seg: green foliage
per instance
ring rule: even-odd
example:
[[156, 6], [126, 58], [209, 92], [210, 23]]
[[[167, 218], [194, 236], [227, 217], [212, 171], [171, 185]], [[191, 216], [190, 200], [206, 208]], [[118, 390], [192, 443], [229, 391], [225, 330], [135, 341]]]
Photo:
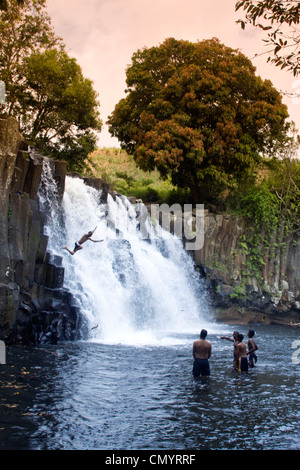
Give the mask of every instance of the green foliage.
[[246, 255], [246, 264], [245, 268], [242, 273], [243, 283], [246, 278], [251, 277], [255, 277], [261, 284], [263, 281], [262, 269], [265, 264], [264, 257], [267, 251], [268, 243], [265, 245], [263, 242], [261, 234], [257, 228], [252, 227], [248, 230], [247, 235], [243, 235], [240, 242], [240, 247], [244, 255]]
[[241, 202], [243, 209], [243, 213], [248, 219], [252, 221], [257, 229], [262, 229], [263, 226], [270, 234], [277, 226], [280, 218], [279, 201], [275, 194], [271, 193], [266, 183], [261, 184], [253, 187], [247, 191]]
[[[0, 0], [0, 10], [5, 11], [7, 11], [8, 7], [8, 0]], [[24, 2], [24, 0], [17, 0], [17, 4], [21, 6], [23, 6]]]
[[44, 142], [41, 140], [37, 140], [37, 146], [50, 156], [54, 158], [67, 161], [67, 170], [70, 171], [81, 172], [85, 169], [87, 156], [96, 148], [96, 136], [88, 130], [86, 131], [78, 131], [74, 134], [70, 132], [60, 138], [59, 143], [53, 146], [49, 143], [44, 146]]
[[86, 156], [96, 148], [96, 132], [101, 129], [101, 122], [98, 109], [99, 103], [97, 95], [90, 80], [84, 78], [80, 67], [74, 59], [69, 57], [60, 38], [55, 35], [49, 18], [45, 11], [45, 0], [25, 0], [21, 2], [11, 0], [0, 14], [0, 31], [1, 35], [0, 52], [0, 78], [5, 81], [7, 90], [6, 103], [1, 110], [17, 118], [20, 123], [20, 129], [24, 137], [31, 143], [37, 145], [42, 152], [52, 157], [68, 160], [68, 170], [82, 170]]
[[132, 156], [127, 154], [125, 150], [112, 148], [108, 149], [99, 149], [90, 154], [84, 174], [86, 176], [92, 176], [99, 177], [112, 184], [114, 190], [127, 196], [134, 196], [141, 199], [145, 202], [165, 202], [171, 204], [175, 202], [180, 203], [188, 202], [190, 196], [188, 192], [179, 189], [173, 186], [169, 180], [162, 180], [158, 171], [142, 171], [136, 164]]
[[268, 182], [271, 191], [278, 200], [280, 214], [280, 218], [284, 226], [285, 232], [287, 235], [299, 229], [300, 217], [300, 163], [298, 159], [285, 157], [285, 158], [279, 160], [274, 158], [272, 162], [271, 161], [272, 169], [269, 175]]
[[24, 60], [30, 56], [33, 51], [40, 51], [56, 47], [63, 48], [63, 44], [61, 40], [55, 33], [51, 25], [51, 21], [45, 10], [45, 0], [24, 0], [22, 8], [16, 0], [10, 0], [6, 3], [4, 11], [0, 11], [0, 78], [5, 82], [7, 91], [6, 100], [7, 104], [1, 109], [8, 114], [18, 117], [21, 111], [19, 100], [24, 91], [24, 78], [23, 74]]
[[110, 132], [119, 139], [123, 148], [133, 155], [139, 166], [145, 170], [158, 169], [163, 178], [170, 176], [173, 184], [183, 188], [190, 188], [195, 202], [205, 202], [220, 198], [225, 190], [233, 191], [243, 182], [252, 179], [261, 154], [271, 152], [275, 143], [281, 141], [287, 130], [286, 119], [288, 115], [286, 106], [282, 104], [281, 96], [274, 88], [270, 81], [264, 81], [255, 75], [255, 69], [249, 59], [239, 52], [224, 46], [216, 39], [193, 43], [170, 38], [158, 47], [154, 47], [137, 51], [132, 58], [132, 63], [127, 70], [127, 96], [118, 103], [108, 120]]
[[286, 153], [284, 157], [280, 159], [276, 158], [264, 160], [264, 170], [261, 174], [261, 181], [255, 185], [246, 189], [243, 194], [239, 193], [239, 213], [243, 215], [247, 222], [247, 231], [240, 240], [240, 249], [246, 257], [246, 265], [242, 274], [244, 283], [248, 276], [255, 277], [259, 283], [263, 283], [263, 269], [267, 258], [271, 259], [276, 255], [279, 259], [286, 249], [288, 241], [293, 239], [294, 233], [299, 232], [300, 214], [300, 162]]
[[99, 118], [97, 95], [93, 89], [91, 81], [83, 77], [81, 69], [74, 59], [69, 57], [64, 51], [58, 51], [53, 49], [44, 52], [31, 54], [24, 64], [24, 75], [26, 90], [20, 99], [20, 103], [23, 111], [21, 115], [21, 122], [23, 133], [29, 140], [33, 140], [39, 147], [43, 151], [54, 157], [67, 160], [69, 169], [77, 170], [83, 167], [86, 156], [95, 149], [96, 137], [92, 131], [101, 129], [101, 122]]
[[282, 68], [287, 68], [295, 75], [299, 74], [300, 66], [300, 54], [299, 49], [300, 39], [299, 30], [297, 29], [300, 19], [300, 4], [299, 0], [290, 0], [286, 1], [278, 0], [261, 0], [257, 1], [249, 0], [241, 0], [236, 3], [236, 11], [243, 8], [245, 15], [245, 20], [238, 20], [242, 28], [245, 29], [246, 24], [250, 24], [263, 30], [268, 32], [266, 37], [263, 41], [269, 46], [267, 52], [269, 61]]
[[235, 286], [234, 291], [234, 293], [230, 294], [230, 297], [232, 300], [235, 299], [245, 298], [246, 296], [246, 294], [245, 287], [242, 285], [238, 286]]

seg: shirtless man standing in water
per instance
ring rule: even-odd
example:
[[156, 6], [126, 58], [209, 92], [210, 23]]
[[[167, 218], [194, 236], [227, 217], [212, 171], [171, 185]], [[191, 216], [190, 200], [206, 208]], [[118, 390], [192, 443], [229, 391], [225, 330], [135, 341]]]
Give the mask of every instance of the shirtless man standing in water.
[[221, 339], [225, 339], [230, 341], [234, 343], [234, 347], [233, 354], [234, 358], [233, 363], [234, 369], [237, 369], [238, 365], [237, 363], [238, 359], [238, 349], [237, 347], [239, 342], [238, 339], [239, 332], [238, 331], [234, 331], [233, 334], [233, 338], [232, 338], [225, 336], [221, 336]]
[[238, 363], [238, 369], [240, 372], [243, 371], [248, 371], [248, 363], [246, 351], [246, 345], [243, 341], [244, 337], [242, 334], [238, 334], [237, 338], [238, 340], [237, 350], [238, 356], [238, 360], [237, 365]]
[[68, 248], [66, 246], [62, 247], [62, 249], [66, 249], [71, 255], [74, 255], [75, 253], [83, 248], [82, 245], [84, 243], [88, 240], [92, 241], [93, 242], [101, 242], [104, 240], [95, 240], [91, 239], [91, 237], [95, 231], [97, 227], [94, 227], [96, 228], [92, 231], [87, 232], [89, 233], [83, 235], [78, 242], [75, 242], [74, 250], [72, 251]]
[[193, 354], [194, 360], [193, 371], [193, 375], [196, 377], [201, 375], [204, 376], [210, 376], [210, 368], [208, 359], [211, 357], [211, 343], [206, 340], [207, 332], [205, 329], [202, 329], [200, 333], [200, 340], [196, 340], [193, 344]]

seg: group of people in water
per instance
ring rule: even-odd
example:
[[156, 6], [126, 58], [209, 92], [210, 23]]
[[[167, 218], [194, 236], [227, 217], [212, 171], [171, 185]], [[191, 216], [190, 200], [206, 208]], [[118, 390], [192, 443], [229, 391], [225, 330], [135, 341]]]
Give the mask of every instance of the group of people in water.
[[[259, 349], [253, 337], [255, 334], [254, 330], [250, 329], [247, 334], [248, 338], [248, 351], [246, 345], [243, 341], [245, 336], [237, 331], [233, 331], [233, 337], [221, 336], [221, 339], [225, 339], [233, 342], [233, 353], [234, 357], [233, 362], [233, 368], [241, 372], [244, 371], [248, 371], [248, 367], [253, 367], [257, 361], [256, 351]], [[200, 333], [200, 339], [193, 342], [193, 355], [194, 359], [193, 370], [193, 374], [195, 377], [202, 376], [210, 376], [210, 370], [209, 359], [211, 356], [211, 343], [206, 340], [208, 330], [202, 329]]]

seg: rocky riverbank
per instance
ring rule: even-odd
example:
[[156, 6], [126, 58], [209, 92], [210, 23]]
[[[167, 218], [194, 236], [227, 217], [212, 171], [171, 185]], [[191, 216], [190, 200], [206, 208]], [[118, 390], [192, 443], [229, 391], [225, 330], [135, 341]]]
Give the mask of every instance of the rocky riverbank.
[[256, 261], [251, 251], [250, 240], [251, 235], [244, 219], [233, 215], [214, 214], [205, 211], [204, 220], [204, 243], [202, 248], [192, 253], [196, 267], [205, 281], [217, 319], [229, 323], [248, 323], [259, 322], [267, 324], [294, 324], [300, 322], [300, 233], [296, 232], [285, 238], [280, 234], [276, 234], [267, 249], [262, 240], [259, 251], [260, 257], [255, 270], [253, 265]]

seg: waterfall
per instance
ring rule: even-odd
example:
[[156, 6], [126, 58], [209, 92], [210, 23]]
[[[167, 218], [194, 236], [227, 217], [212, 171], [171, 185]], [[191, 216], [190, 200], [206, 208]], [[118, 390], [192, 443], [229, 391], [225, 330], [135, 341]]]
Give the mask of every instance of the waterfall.
[[45, 235], [47, 235], [49, 239], [48, 246], [50, 253], [55, 254], [55, 252], [58, 248], [63, 237], [63, 216], [58, 194], [57, 185], [53, 175], [54, 169], [54, 162], [50, 159], [43, 157], [43, 169], [41, 177], [41, 182], [38, 191], [39, 206], [46, 218], [45, 225]]
[[[205, 294], [205, 290], [193, 265], [192, 259], [183, 248], [182, 241], [151, 222], [148, 215], [143, 225], [144, 231], [146, 226], [148, 238], [140, 228], [137, 206], [131, 204], [125, 196], [108, 196], [106, 204], [101, 203], [101, 192], [89, 186], [81, 178], [66, 177], [65, 188], [62, 206], [64, 223], [56, 224], [60, 217], [59, 210], [54, 204], [53, 182], [47, 167], [44, 171], [44, 177], [48, 182], [48, 192], [51, 202], [51, 215], [48, 220], [49, 246], [54, 255], [63, 256], [63, 264], [65, 272], [64, 286], [70, 290], [87, 322], [90, 333], [90, 340], [113, 344], [117, 343], [130, 344], [163, 344], [181, 342], [180, 334], [198, 334], [201, 328], [207, 327], [212, 330], [212, 320]], [[83, 249], [72, 255], [62, 248], [65, 244], [71, 250], [83, 234], [97, 227], [91, 238], [104, 241], [96, 243], [88, 241], [83, 244]], [[47, 197], [40, 197], [44, 204]]]

